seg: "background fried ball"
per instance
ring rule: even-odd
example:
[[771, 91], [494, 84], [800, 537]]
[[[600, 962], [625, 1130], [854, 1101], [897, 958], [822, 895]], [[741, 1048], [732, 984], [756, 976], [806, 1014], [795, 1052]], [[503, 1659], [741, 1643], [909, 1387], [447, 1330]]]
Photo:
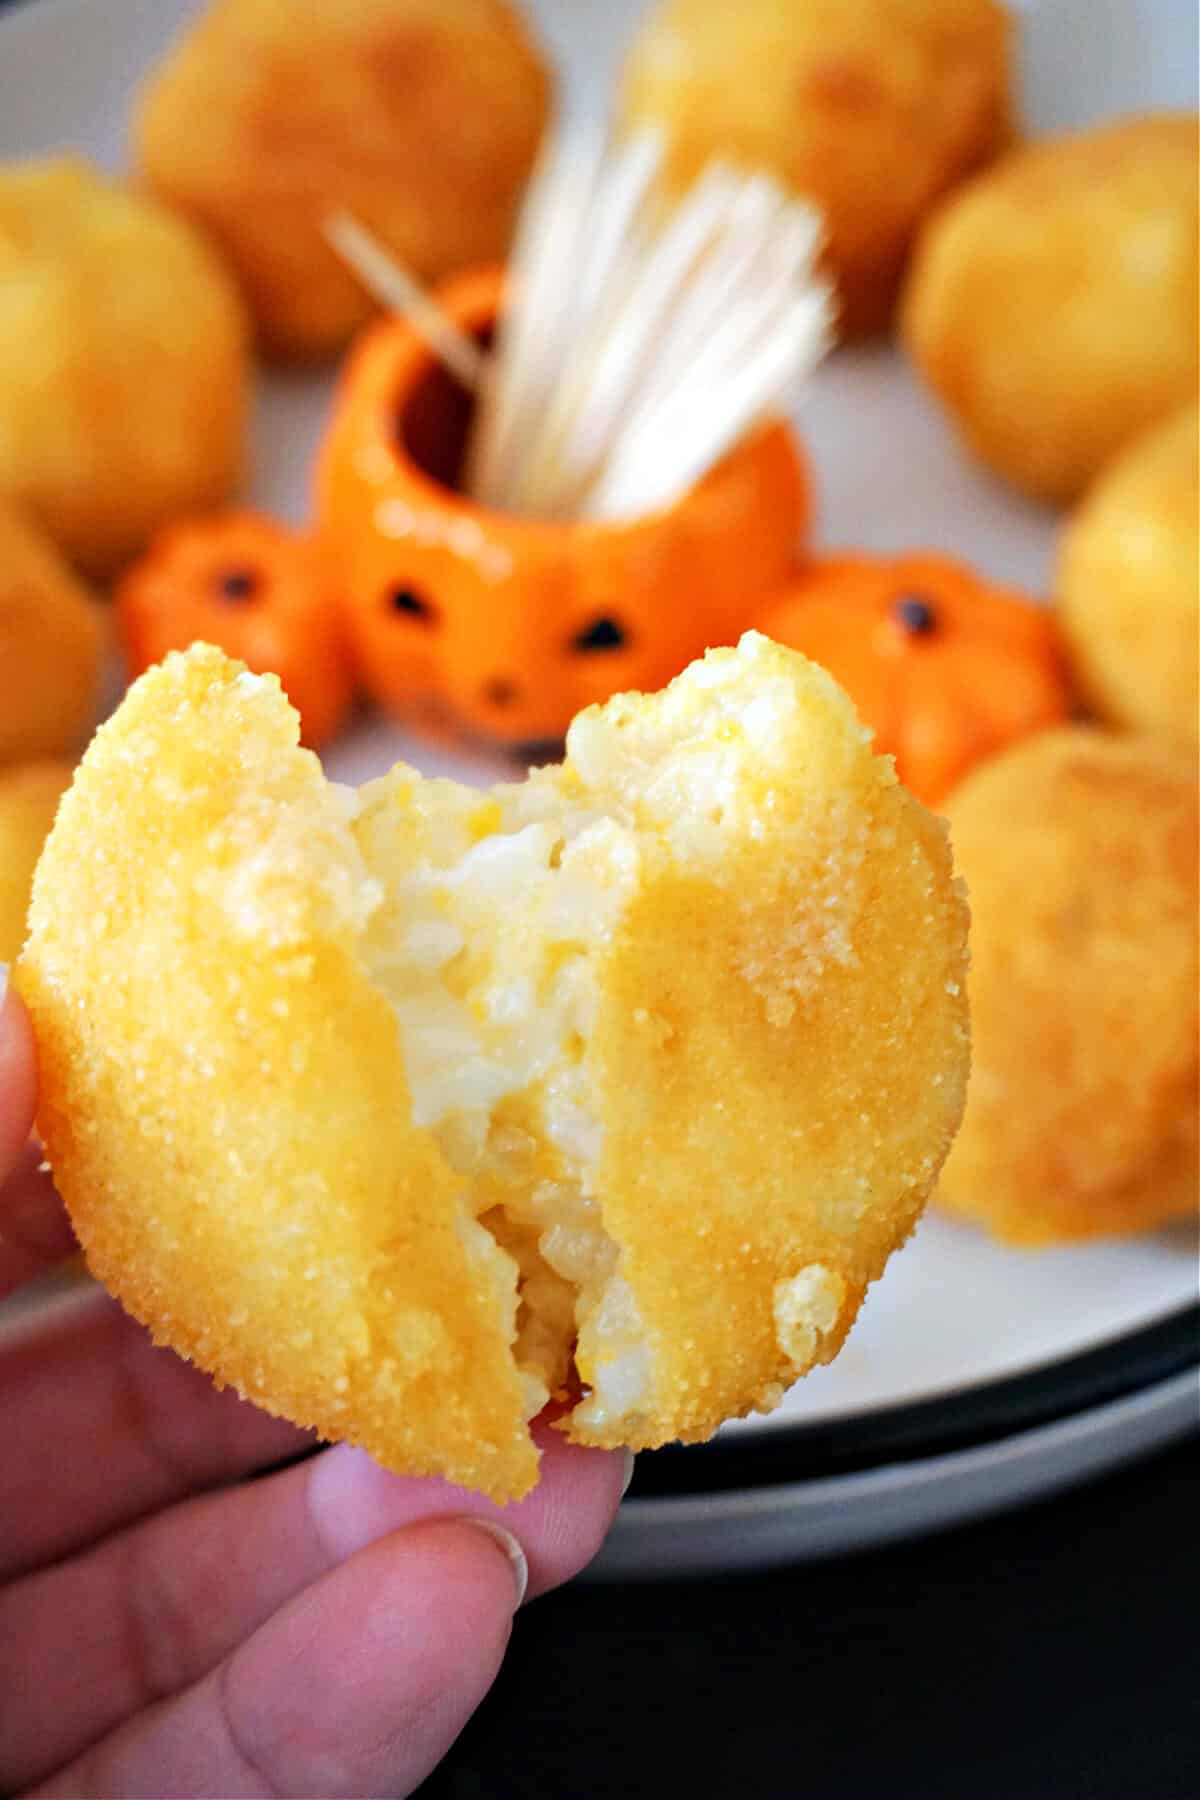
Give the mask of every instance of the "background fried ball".
[[72, 766], [64, 762], [39, 762], [0, 771], [0, 963], [11, 963], [19, 955], [25, 936], [26, 920], [35, 867], [55, 816], [59, 800], [71, 780]]
[[140, 548], [159, 524], [178, 511], [218, 503], [241, 476], [246, 405], [246, 324], [234, 283], [211, 249], [192, 228], [156, 203], [111, 184], [80, 159], [0, 165], [0, 492], [26, 503], [72, 560], [93, 577], [107, 576]]
[[0, 498], [0, 765], [59, 755], [79, 747], [94, 721], [104, 646], [108, 636], [104, 614], [43, 532], [17, 509]]
[[922, 234], [902, 304], [902, 333], [909, 350], [972, 450], [983, 462], [1034, 497], [1065, 503], [1079, 495], [1106, 464], [1150, 425], [1195, 396], [1197, 379], [1197, 121], [1187, 114], [1137, 118], [1024, 147], [948, 201]]
[[1191, 405], [1140, 439], [1102, 477], [1067, 528], [1059, 553], [1058, 601], [1080, 685], [1098, 714], [1118, 725], [1166, 733], [1194, 746], [1200, 734], [1200, 433], [1197, 407]]
[[278, 353], [307, 357], [334, 353], [375, 308], [321, 234], [324, 222], [336, 209], [350, 210], [423, 279], [432, 280], [469, 263], [500, 258], [507, 244], [516, 206], [546, 119], [550, 82], [542, 59], [513, 10], [499, 0], [282, 0], [216, 0], [187, 31], [143, 88], [133, 124], [136, 163], [151, 187], [208, 229], [225, 248], [240, 278], [265, 345]]
[[672, 135], [670, 170], [679, 181], [689, 180], [715, 155], [770, 169], [820, 206], [828, 235], [827, 263], [837, 279], [840, 332], [854, 337], [886, 326], [914, 232], [928, 208], [965, 176], [987, 164], [1010, 138], [1009, 83], [1010, 20], [995, 0], [766, 0], [734, 6], [727, 0], [664, 0], [635, 41], [625, 73], [624, 104], [631, 122], [660, 121]]
[[1032, 738], [975, 771], [949, 801], [952, 841], [970, 895], [973, 1062], [965, 1118], [935, 1196], [943, 1208], [977, 1220], [1008, 1242], [1032, 1244], [1133, 1233], [1191, 1213], [1197, 1204], [1197, 801], [1194, 760], [1166, 740], [1071, 726]]

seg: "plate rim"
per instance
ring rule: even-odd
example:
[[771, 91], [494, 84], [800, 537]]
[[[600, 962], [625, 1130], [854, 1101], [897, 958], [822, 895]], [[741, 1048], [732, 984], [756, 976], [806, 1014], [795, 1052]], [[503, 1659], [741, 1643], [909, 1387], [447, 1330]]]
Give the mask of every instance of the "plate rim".
[[806, 1423], [798, 1422], [752, 1434], [721, 1436], [699, 1445], [672, 1444], [638, 1456], [629, 1498], [640, 1501], [673, 1500], [866, 1473], [887, 1465], [923, 1461], [1001, 1441], [1126, 1398], [1200, 1367], [1200, 1299], [1147, 1324], [1060, 1359], [937, 1395]]

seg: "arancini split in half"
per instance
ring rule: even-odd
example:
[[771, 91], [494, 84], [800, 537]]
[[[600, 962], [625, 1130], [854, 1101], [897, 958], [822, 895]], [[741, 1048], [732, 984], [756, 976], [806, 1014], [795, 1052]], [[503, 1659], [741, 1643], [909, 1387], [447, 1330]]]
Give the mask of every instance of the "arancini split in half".
[[802, 657], [749, 633], [737, 648], [712, 651], [657, 695], [622, 695], [574, 720], [564, 763], [485, 793], [400, 768], [354, 792], [327, 781], [278, 685], [199, 645], [140, 678], [87, 753], [40, 863], [19, 982], [38, 1033], [46, 1150], [93, 1271], [156, 1336], [266, 1409], [364, 1447], [390, 1468], [448, 1478], [502, 1499], [526, 1493], [538, 1475], [529, 1421], [554, 1396], [560, 1428], [576, 1443], [637, 1448], [706, 1438], [727, 1418], [773, 1407], [797, 1376], [836, 1355], [866, 1290], [918, 1219], [960, 1121], [967, 1074], [966, 911], [943, 826], [905, 791], [830, 677]]

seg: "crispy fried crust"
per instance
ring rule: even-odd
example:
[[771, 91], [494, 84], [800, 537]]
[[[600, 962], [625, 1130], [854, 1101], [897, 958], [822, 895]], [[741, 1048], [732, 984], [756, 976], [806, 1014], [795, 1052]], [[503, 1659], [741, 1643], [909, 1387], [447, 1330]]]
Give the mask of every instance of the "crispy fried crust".
[[30, 946], [18, 975], [36, 1029], [43, 1089], [39, 1128], [92, 1269], [133, 1313], [169, 1344], [267, 1409], [365, 1447], [387, 1465], [447, 1475], [504, 1499], [533, 1485], [536, 1467], [509, 1349], [512, 1281], [486, 1233], [463, 1229], [454, 1183], [427, 1136], [408, 1124], [405, 1077], [390, 1009], [366, 980], [355, 953], [367, 876], [316, 759], [297, 748], [297, 720], [274, 679], [241, 676], [217, 651], [198, 650], [149, 673], [98, 735], [64, 804], [36, 877]]
[[425, 281], [502, 257], [548, 111], [549, 74], [517, 11], [498, 0], [307, 0], [211, 0], [143, 86], [135, 110], [132, 139], [139, 170], [152, 189], [213, 234], [238, 273], [264, 344], [277, 353], [305, 358], [333, 354], [374, 311], [372, 300], [323, 239], [328, 215], [347, 208]]
[[0, 492], [28, 509], [72, 563], [94, 578], [105, 579], [141, 549], [160, 525], [181, 512], [214, 506], [226, 498], [242, 476], [248, 395], [247, 322], [232, 276], [199, 232], [151, 197], [122, 187], [80, 158], [0, 164]]
[[105, 615], [34, 519], [0, 497], [0, 765], [74, 753], [81, 749], [96, 715], [103, 653], [108, 637]]
[[887, 328], [914, 234], [930, 210], [963, 179], [984, 167], [1012, 140], [1009, 63], [1012, 20], [997, 0], [802, 0], [661, 0], [639, 30], [625, 70], [624, 107], [631, 120], [660, 122], [670, 134], [670, 172], [680, 182], [691, 180], [716, 155], [773, 171], [821, 210], [826, 242], [825, 262], [836, 281], [839, 332], [854, 338]]
[[1061, 542], [1057, 583], [1061, 620], [1070, 644], [1075, 677], [1098, 715], [1118, 725], [1168, 735], [1195, 746], [1200, 732], [1200, 440], [1197, 408], [1193, 404], [1149, 432], [1105, 472], [1067, 527]]
[[1037, 499], [1071, 501], [1139, 434], [1195, 396], [1197, 383], [1197, 121], [1194, 114], [1139, 117], [1022, 147], [952, 196], [932, 217], [920, 236], [901, 304], [901, 333], [912, 357], [980, 460]]
[[800, 1372], [837, 1354], [869, 1283], [916, 1223], [961, 1117], [968, 1063], [965, 969], [966, 904], [952, 873], [946, 828], [897, 784], [890, 761], [874, 756], [845, 696], [823, 672], [796, 654], [767, 645], [759, 674], [792, 682], [797, 710], [788, 723], [796, 780], [750, 797], [745, 815], [735, 819], [718, 869], [701, 877], [664, 866], [648, 871], [600, 977], [603, 995], [593, 1054], [605, 1138], [599, 1185], [606, 1229], [623, 1245], [623, 1267], [653, 1344], [654, 1413], [640, 1442], [706, 1438], [727, 1417], [773, 1406]]
[[38, 762], [0, 771], [0, 962], [13, 963], [23, 946], [33, 874], [46, 838], [52, 826], [61, 795], [70, 782], [72, 771], [68, 763]]
[[1166, 742], [1070, 727], [1033, 737], [975, 772], [952, 797], [949, 807], [957, 857], [971, 893], [974, 1065], [966, 1116], [936, 1193], [944, 1209], [980, 1221], [1009, 1242], [1035, 1244], [1136, 1232], [1194, 1212], [1197, 1201], [1197, 804], [1195, 760]]
[[[269, 1409], [364, 1445], [393, 1468], [439, 1472], [500, 1497], [525, 1491], [536, 1475], [513, 1352], [516, 1270], [473, 1219], [431, 1132], [413, 1127], [395, 1014], [363, 970], [365, 928], [381, 897], [347, 821], [347, 804], [297, 743], [297, 722], [277, 686], [200, 647], [140, 680], [89, 751], [40, 863], [20, 984], [33, 1013], [43, 1067], [42, 1132], [92, 1268], [158, 1336]], [[582, 716], [597, 786], [570, 762], [556, 779], [574, 802], [621, 816], [634, 885], [594, 954], [599, 1013], [584, 1051], [601, 1138], [596, 1197], [650, 1351], [651, 1384], [632, 1412], [564, 1423], [580, 1442], [648, 1444], [707, 1436], [725, 1417], [774, 1404], [798, 1373], [837, 1352], [867, 1285], [914, 1225], [960, 1117], [966, 1075], [965, 904], [952, 877], [946, 831], [900, 787], [830, 678], [799, 656], [752, 636], [655, 697], [626, 696]], [[733, 744], [729, 791], [709, 807], [709, 758]], [[643, 792], [645, 761], [682, 744], [663, 791]], [[733, 673], [733, 711], [712, 707], [709, 690]], [[699, 786], [684, 794], [694, 749]]]

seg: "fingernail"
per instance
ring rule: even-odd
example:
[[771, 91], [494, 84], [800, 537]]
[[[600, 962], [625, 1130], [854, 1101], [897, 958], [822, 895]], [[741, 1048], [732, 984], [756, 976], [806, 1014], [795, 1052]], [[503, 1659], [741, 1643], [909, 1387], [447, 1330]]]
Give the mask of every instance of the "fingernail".
[[474, 1515], [464, 1515], [459, 1522], [475, 1527], [490, 1536], [501, 1548], [511, 1564], [516, 1592], [514, 1610], [520, 1607], [528, 1587], [529, 1573], [527, 1560], [522, 1547], [514, 1535], [494, 1520]]
[[625, 1460], [625, 1471], [620, 1493], [620, 1498], [624, 1498], [631, 1484], [635, 1470], [635, 1456], [631, 1450], [627, 1449], [623, 1452]]

